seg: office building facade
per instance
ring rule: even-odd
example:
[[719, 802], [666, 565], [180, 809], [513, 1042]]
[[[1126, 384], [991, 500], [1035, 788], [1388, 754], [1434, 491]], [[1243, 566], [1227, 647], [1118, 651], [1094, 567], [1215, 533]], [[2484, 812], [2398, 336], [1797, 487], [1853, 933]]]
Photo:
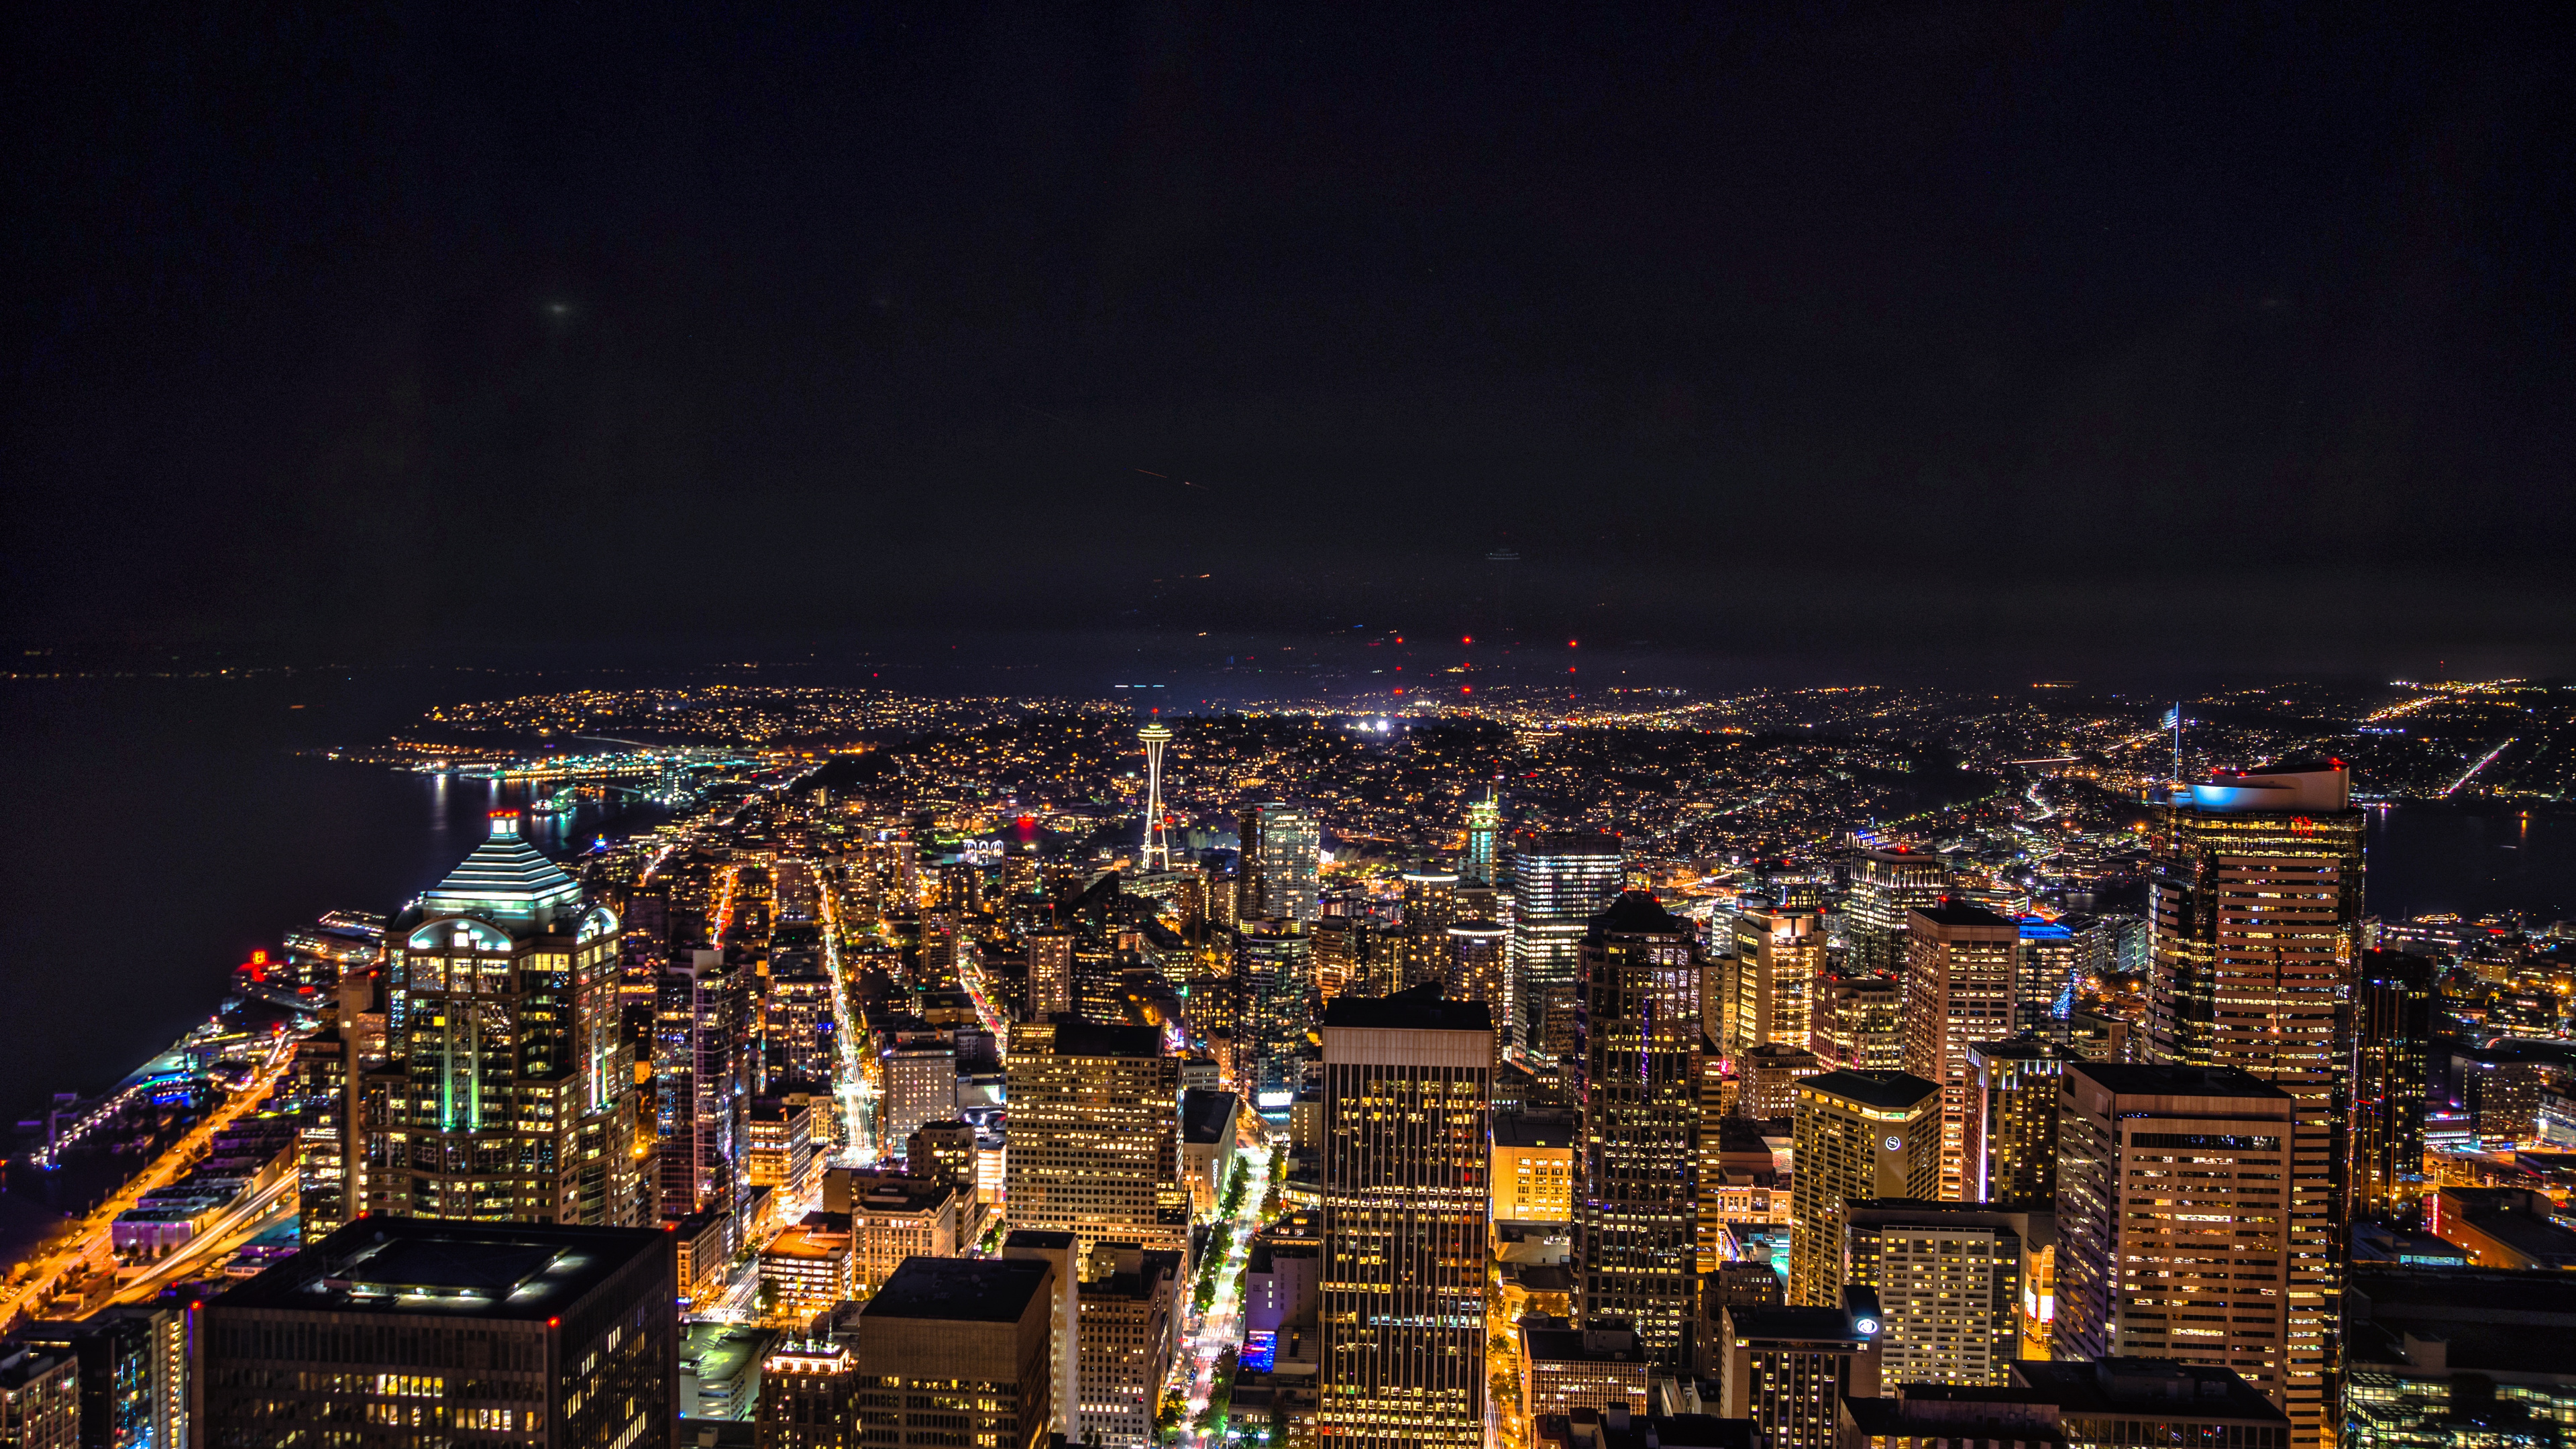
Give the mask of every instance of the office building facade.
[[1576, 987], [1582, 941], [1592, 917], [1607, 909], [1622, 889], [1621, 845], [1618, 836], [1592, 833], [1519, 831], [1512, 838], [1512, 902], [1509, 1003], [1501, 1026], [1507, 1039], [1548, 1057], [1576, 1052]]
[[632, 1053], [620, 1030], [618, 918], [521, 837], [515, 812], [492, 816], [491, 836], [439, 885], [394, 919], [387, 933], [388, 1063], [373, 1075], [362, 1160], [362, 1199], [376, 1215], [620, 1226], [639, 1221], [646, 1206], [637, 1181]]
[[1061, 1024], [1029, 1023], [1013, 1028], [1006, 1075], [1010, 1113], [1005, 1216], [1011, 1228], [1072, 1232], [1085, 1256], [1103, 1239], [1155, 1248], [1186, 1248], [1190, 1195], [1178, 1172], [1178, 1060], [1165, 1055], [1156, 1029], [1069, 1021]]
[[1970, 1176], [1966, 1152], [1971, 1087], [1970, 1044], [2010, 1035], [2013, 1029], [2013, 989], [2020, 930], [2013, 920], [1977, 905], [1951, 901], [1910, 910], [1907, 917], [1906, 1070], [1941, 1085], [1940, 1197], [1951, 1202], [1965, 1199]]
[[1483, 1437], [1489, 1196], [1487, 1148], [1496, 1041], [1486, 1004], [1450, 1002], [1426, 986], [1385, 998], [1340, 997], [1327, 1009], [1323, 1024], [1323, 1279], [1318, 1429], [1350, 1449], [1479, 1446]]
[[1844, 1277], [1844, 1208], [1852, 1200], [1936, 1197], [1939, 1182], [1940, 1094], [1936, 1083], [1902, 1072], [1832, 1072], [1803, 1080], [1793, 1089], [1794, 1171], [1791, 1181], [1790, 1305], [1826, 1309], [1840, 1303]]
[[1594, 919], [1581, 947], [1584, 1067], [1578, 1092], [1583, 1128], [1583, 1182], [1573, 1210], [1580, 1313], [1587, 1320], [1614, 1316], [1631, 1324], [1650, 1362], [1672, 1368], [1686, 1363], [1694, 1313], [1699, 1169], [1700, 977], [1693, 929], [1645, 893], [1631, 891]]
[[1308, 808], [1272, 801], [1247, 806], [1242, 816], [1238, 915], [1243, 919], [1282, 919], [1311, 923], [1319, 913], [1322, 829], [1318, 815]]

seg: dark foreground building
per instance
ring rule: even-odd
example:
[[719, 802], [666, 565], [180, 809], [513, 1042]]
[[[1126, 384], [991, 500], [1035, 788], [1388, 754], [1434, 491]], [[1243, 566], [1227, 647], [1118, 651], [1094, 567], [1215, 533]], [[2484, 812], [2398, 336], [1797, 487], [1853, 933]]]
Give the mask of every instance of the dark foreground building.
[[674, 1241], [662, 1231], [370, 1218], [357, 1221], [205, 1305], [200, 1322], [197, 1369], [199, 1443], [209, 1449], [326, 1445], [334, 1449], [461, 1449], [478, 1444], [574, 1449], [658, 1449], [671, 1443], [677, 1417]]

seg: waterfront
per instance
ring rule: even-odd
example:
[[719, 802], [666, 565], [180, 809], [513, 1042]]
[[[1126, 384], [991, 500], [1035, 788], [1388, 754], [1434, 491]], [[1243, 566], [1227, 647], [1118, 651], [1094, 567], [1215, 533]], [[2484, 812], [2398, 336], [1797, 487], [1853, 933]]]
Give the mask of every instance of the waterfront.
[[[51, 1093], [104, 1089], [213, 1009], [231, 966], [328, 908], [389, 911], [442, 875], [482, 837], [485, 812], [520, 800], [516, 791], [322, 760], [296, 750], [378, 740], [435, 704], [562, 686], [563, 680], [470, 671], [308, 671], [232, 678], [0, 681], [0, 801], [12, 826], [0, 839], [0, 1104], [6, 1123], [39, 1111]], [[2576, 814], [2417, 803], [2373, 815], [2369, 908], [2392, 920], [2428, 911], [2527, 911], [2542, 920], [2576, 918]], [[552, 853], [661, 819], [586, 801], [573, 817], [532, 821], [537, 842]]]
[[[372, 741], [432, 703], [510, 686], [408, 671], [368, 677], [312, 672], [241, 679], [10, 681], [0, 685], [0, 809], [12, 824], [0, 840], [0, 1124], [38, 1113], [52, 1093], [100, 1091], [168, 1044], [217, 1005], [232, 966], [329, 908], [388, 912], [439, 878], [482, 838], [487, 811], [519, 800], [518, 790], [327, 761], [295, 751], [328, 743]], [[584, 802], [573, 816], [532, 821], [536, 841], [547, 851], [657, 823], [664, 813]]]

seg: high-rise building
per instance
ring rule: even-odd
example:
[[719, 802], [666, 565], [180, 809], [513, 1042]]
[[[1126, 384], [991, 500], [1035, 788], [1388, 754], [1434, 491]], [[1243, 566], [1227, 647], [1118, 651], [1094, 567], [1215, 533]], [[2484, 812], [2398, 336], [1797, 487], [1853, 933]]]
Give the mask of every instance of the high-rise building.
[[1940, 1089], [1930, 1081], [1902, 1072], [1830, 1072], [1796, 1083], [1793, 1116], [1795, 1170], [1792, 1179], [1789, 1301], [1797, 1306], [1829, 1307], [1839, 1302], [1844, 1282], [1844, 1207], [1852, 1199], [1933, 1198], [1938, 1185], [1940, 1135]]
[[1967, 1119], [1972, 1085], [1967, 1049], [1972, 1042], [2002, 1038], [2012, 1032], [2012, 994], [2019, 934], [2016, 922], [1978, 905], [1948, 901], [1907, 912], [1906, 1070], [1940, 1084], [1942, 1092], [1942, 1148], [1939, 1198], [1955, 1202], [1965, 1198], [1970, 1174], [1966, 1161]]
[[1609, 907], [1622, 888], [1621, 844], [1617, 835], [1524, 831], [1513, 835], [1509, 1004], [1500, 1025], [1508, 1041], [1523, 1043], [1544, 1056], [1563, 1056], [1577, 1051], [1576, 1004], [1580, 947], [1591, 918]]
[[2055, 1357], [2086, 1359], [2138, 1354], [2230, 1368], [2286, 1409], [2288, 1298], [2291, 1288], [2288, 1178], [2295, 1100], [2279, 1089], [2234, 1069], [2072, 1062], [2060, 1078]]
[[1444, 980], [1448, 977], [1449, 928], [1457, 919], [1458, 874], [1426, 865], [1401, 873], [1403, 985], [1408, 986]]
[[645, 1205], [637, 1183], [632, 1056], [620, 1030], [618, 918], [521, 837], [515, 812], [494, 815], [489, 838], [440, 884], [395, 918], [387, 934], [388, 1064], [377, 1080], [381, 1115], [366, 1126], [364, 1193], [369, 1210], [379, 1215], [621, 1226], [641, 1220]]
[[[191, 1315], [186, 1305], [165, 1302], [112, 1306], [81, 1320], [21, 1323], [15, 1333], [17, 1344], [66, 1350], [77, 1363], [79, 1383], [79, 1449], [188, 1449], [192, 1390], [189, 1371]], [[27, 1442], [23, 1425], [12, 1427], [12, 1408], [0, 1402], [0, 1444], [14, 1448]], [[39, 1400], [21, 1400], [17, 1413], [33, 1408], [40, 1419], [49, 1411]], [[0, 1346], [0, 1359], [12, 1351]]]
[[1574, 1191], [1578, 1180], [1575, 1140], [1580, 1121], [1571, 1113], [1538, 1111], [1497, 1112], [1493, 1116], [1490, 1173], [1494, 1219], [1498, 1222], [1563, 1224], [1572, 1221]]
[[1794, 1086], [1800, 1081], [1828, 1070], [1812, 1052], [1780, 1043], [1761, 1043], [1736, 1056], [1739, 1115], [1763, 1121], [1792, 1115], [1794, 1104]]
[[1970, 1043], [1967, 1050], [1972, 1080], [1964, 1152], [1968, 1181], [1965, 1202], [2046, 1205], [2054, 1202], [2059, 1078], [2068, 1062], [2082, 1059], [2069, 1049], [2027, 1032], [2002, 1040]]
[[1948, 866], [1940, 855], [1898, 847], [1862, 851], [1853, 861], [1852, 888], [1843, 905], [1844, 930], [1848, 941], [1845, 968], [1857, 977], [1902, 971], [1906, 965], [1906, 913], [1914, 908], [1937, 904], [1948, 890]]
[[1339, 997], [1326, 1010], [1324, 1021], [1323, 1281], [1318, 1425], [1321, 1433], [1352, 1449], [1479, 1446], [1483, 1438], [1488, 1240], [1488, 1132], [1495, 1049], [1492, 1019], [1485, 1003], [1445, 1001], [1434, 986], [1381, 998]]
[[1584, 1319], [1615, 1317], [1629, 1321], [1650, 1361], [1673, 1369], [1686, 1365], [1695, 1310], [1699, 1160], [1700, 979], [1693, 927], [1645, 892], [1628, 892], [1593, 920], [1580, 948], [1584, 1034], [1579, 1099], [1583, 1123], [1583, 1180], [1573, 1208], [1578, 1305]]
[[1883, 1377], [1902, 1384], [1932, 1383], [2003, 1386], [2020, 1351], [2027, 1259], [2054, 1242], [2049, 1210], [2007, 1210], [1945, 1202], [1880, 1200], [1847, 1203], [1845, 1252], [1848, 1281], [1875, 1289], [1881, 1309], [1880, 1353]]
[[2062, 1036], [2060, 1024], [2071, 1011], [2079, 989], [2082, 970], [2081, 950], [2070, 925], [2031, 914], [2018, 919], [2019, 938], [2013, 989], [2013, 1023], [2016, 1030]]
[[1178, 1161], [1178, 1061], [1164, 1054], [1157, 1029], [1070, 1021], [1061, 1024], [1029, 1023], [1014, 1027], [1007, 1062], [1007, 1090], [1010, 1112], [1006, 1217], [1011, 1228], [1073, 1232], [1085, 1256], [1102, 1240], [1125, 1241], [1155, 1248], [1185, 1247], [1190, 1213], [1188, 1189], [1180, 1180]]
[[1055, 1015], [1073, 1012], [1073, 956], [1076, 938], [1071, 930], [1039, 928], [1026, 934], [1029, 1020], [1044, 1022]]
[[1811, 1049], [1813, 983], [1825, 971], [1827, 934], [1821, 912], [1806, 908], [1765, 906], [1746, 909], [1735, 918], [1733, 969], [1722, 968], [1728, 1052], [1739, 1057], [1761, 1045], [1774, 1044], [1804, 1051]]
[[1902, 1070], [1904, 1065], [1903, 980], [1896, 972], [1858, 974], [1843, 969], [1822, 975], [1815, 981], [1810, 1049], [1828, 1070]]
[[1245, 921], [1236, 939], [1236, 971], [1241, 990], [1241, 1011], [1235, 1035], [1244, 1052], [1239, 1068], [1245, 1093], [1261, 1108], [1283, 1107], [1305, 1083], [1305, 1057], [1313, 991], [1312, 941], [1294, 920], [1269, 919]]
[[2352, 998], [2349, 1164], [2350, 1219], [2390, 1217], [2421, 1191], [2424, 1177], [2425, 1111], [2434, 988], [2433, 963], [2425, 957], [2373, 950], [2362, 958]]
[[1465, 848], [1461, 858], [1460, 874], [1465, 880], [1495, 888], [1504, 886], [1501, 847], [1501, 808], [1499, 800], [1489, 791], [1487, 798], [1470, 804], [1467, 815]]
[[1240, 916], [1245, 919], [1275, 918], [1311, 923], [1319, 914], [1321, 831], [1320, 819], [1311, 809], [1273, 801], [1248, 805], [1241, 815], [1241, 845]]
[[1876, 1398], [1881, 1383], [1878, 1306], [1866, 1286], [1837, 1290], [1832, 1306], [1726, 1306], [1720, 1317], [1721, 1340], [1711, 1356], [1719, 1370], [1719, 1417], [1753, 1421], [1753, 1443], [1772, 1449], [1834, 1449], [1845, 1398]]
[[10, 1449], [81, 1449], [82, 1424], [79, 1362], [67, 1348], [19, 1343], [0, 1344], [0, 1444]]
[[2241, 1069], [2289, 1093], [2300, 1104], [2288, 1163], [2291, 1294], [2283, 1375], [2295, 1449], [2316, 1449], [2331, 1437], [2331, 1369], [2343, 1246], [2344, 1181], [2338, 1160], [2349, 1145], [2344, 1120], [2351, 1049], [2337, 1031], [2355, 980], [2363, 902], [2364, 813], [2350, 806], [2348, 769], [2339, 761], [2285, 763], [2178, 788], [2171, 802], [2150, 811], [2150, 913], [2155, 933], [2149, 996], [2150, 1032], [2159, 1061]]
[[857, 1374], [848, 1345], [827, 1339], [814, 1341], [793, 1340], [780, 1343], [762, 1360], [755, 1422], [755, 1449], [860, 1449], [862, 1425], [857, 1405]]
[[653, 1059], [658, 1212], [667, 1221], [731, 1204], [747, 1173], [748, 1059], [740, 1049], [748, 1006], [746, 973], [728, 965], [721, 950], [695, 950], [687, 962], [674, 962], [656, 981]]
[[397, 1424], [445, 1441], [616, 1449], [672, 1445], [678, 1415], [674, 1253], [671, 1236], [658, 1230], [440, 1221], [395, 1216], [356, 1221], [205, 1304], [197, 1328], [201, 1443], [262, 1447], [333, 1442], [336, 1435]]
[[1082, 1443], [1109, 1449], [1144, 1449], [1156, 1441], [1151, 1416], [1181, 1317], [1179, 1250], [1148, 1251], [1123, 1244], [1109, 1244], [1098, 1255], [1099, 1272], [1079, 1284], [1078, 1377], [1078, 1424]]
[[1079, 1288], [1084, 1257], [1073, 1233], [1018, 1228], [1005, 1235], [1001, 1255], [1008, 1260], [1048, 1265], [1053, 1270], [1049, 1279], [1048, 1296], [1051, 1431], [1072, 1441], [1079, 1436], [1080, 1404], [1080, 1311]]
[[1054, 1424], [1052, 1338], [1053, 1266], [1045, 1262], [1015, 1259], [917, 1258], [906, 1260], [855, 1317], [850, 1338], [865, 1444], [962, 1443], [996, 1449], [1039, 1449]]
[[1486, 1002], [1500, 1021], [1507, 1007], [1509, 930], [1490, 919], [1464, 919], [1448, 927], [1442, 982], [1444, 994], [1453, 999]]

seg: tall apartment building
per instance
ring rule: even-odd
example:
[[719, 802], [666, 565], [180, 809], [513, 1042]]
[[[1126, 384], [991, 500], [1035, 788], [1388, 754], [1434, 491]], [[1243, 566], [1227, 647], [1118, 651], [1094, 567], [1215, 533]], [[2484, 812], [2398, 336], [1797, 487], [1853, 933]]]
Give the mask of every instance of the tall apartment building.
[[1953, 1202], [1965, 1199], [1969, 1178], [1966, 1151], [1971, 1075], [1967, 1049], [1971, 1043], [2005, 1037], [2013, 1031], [2013, 985], [2020, 930], [2013, 920], [1974, 904], [1949, 901], [1910, 910], [1907, 916], [1906, 1070], [1941, 1085], [1940, 1198]]
[[2020, 1357], [2026, 1265], [2033, 1253], [2054, 1244], [2049, 1210], [2004, 1210], [1942, 1201], [1853, 1201], [1845, 1207], [1847, 1280], [1875, 1289], [1881, 1309], [1880, 1353], [1883, 1377], [1901, 1384], [2007, 1385], [2011, 1364]]
[[1448, 928], [1458, 920], [1459, 874], [1426, 864], [1401, 873], [1401, 934], [1399, 950], [1403, 959], [1402, 985], [1407, 987], [1447, 979]]
[[2075, 1062], [2060, 1077], [2055, 1356], [2062, 1359], [2144, 1354], [2231, 1369], [2287, 1410], [2289, 1295], [2292, 1290], [2289, 1176], [2297, 1101], [2276, 1087], [2235, 1069]]
[[1795, 1086], [1789, 1301], [1794, 1305], [1826, 1308], [1840, 1302], [1844, 1279], [1844, 1208], [1852, 1200], [1934, 1197], [1939, 1182], [1940, 1092], [1933, 1082], [1902, 1072], [1833, 1072], [1803, 1080]]
[[1831, 1306], [1726, 1306], [1720, 1314], [1720, 1340], [1713, 1355], [1720, 1387], [1719, 1418], [1752, 1420], [1753, 1443], [1771, 1449], [1832, 1449], [1838, 1442], [1843, 1400], [1876, 1398], [1881, 1384], [1878, 1306], [1866, 1286], [1838, 1291]]
[[1621, 892], [1623, 877], [1619, 836], [1593, 833], [1520, 831], [1512, 837], [1512, 901], [1509, 1003], [1500, 1024], [1507, 1041], [1522, 1043], [1547, 1056], [1562, 1056], [1577, 1051], [1576, 1006], [1580, 948], [1591, 918], [1609, 907]]
[[1629, 1321], [1650, 1361], [1671, 1368], [1686, 1363], [1696, 1281], [1699, 1162], [1700, 975], [1691, 924], [1667, 912], [1650, 893], [1629, 892], [1591, 922], [1580, 952], [1584, 1009], [1584, 1067], [1578, 1092], [1583, 1125], [1583, 1181], [1573, 1209], [1578, 1305], [1585, 1320], [1614, 1316]]
[[1244, 1052], [1239, 1069], [1245, 1095], [1262, 1107], [1282, 1107], [1304, 1084], [1305, 1058], [1313, 992], [1312, 942], [1296, 921], [1280, 919], [1245, 920], [1236, 939], [1236, 971], [1242, 1007], [1235, 1035]]
[[1323, 1207], [1324, 1265], [1318, 1422], [1321, 1433], [1350, 1449], [1479, 1446], [1483, 1437], [1489, 1196], [1487, 1146], [1496, 1043], [1487, 1005], [1446, 1001], [1430, 986], [1382, 998], [1339, 997], [1326, 1010], [1323, 1025], [1324, 1116]]
[[355, 1222], [206, 1303], [197, 1321], [198, 1442], [216, 1445], [287, 1445], [372, 1437], [417, 1424], [423, 1439], [602, 1449], [668, 1449], [679, 1418], [673, 1239], [661, 1230], [471, 1223], [380, 1216]]
[[779, 1343], [762, 1361], [753, 1439], [757, 1449], [860, 1449], [862, 1425], [857, 1409], [857, 1375], [848, 1345], [827, 1339], [818, 1341], [792, 1340]]
[[1057, 928], [1031, 930], [1026, 936], [1028, 991], [1028, 1019], [1043, 1022], [1058, 1014], [1073, 1012], [1073, 957], [1075, 938], [1073, 931]]
[[2020, 917], [2013, 995], [2013, 1022], [2016, 1030], [2056, 1034], [2061, 1010], [2071, 1012], [2083, 963], [2083, 953], [2071, 925], [2035, 915]]
[[660, 973], [656, 980], [653, 1061], [658, 1213], [667, 1221], [730, 1205], [747, 1178], [749, 1083], [746, 1021], [749, 1013], [748, 972], [728, 965], [721, 950], [697, 950]]
[[1240, 850], [1239, 914], [1242, 919], [1276, 918], [1308, 923], [1318, 917], [1322, 829], [1318, 815], [1310, 809], [1274, 801], [1247, 806], [1241, 817]]
[[2054, 1202], [2059, 1079], [2067, 1063], [2082, 1059], [2066, 1047], [2026, 1032], [1998, 1041], [1971, 1042], [1967, 1050], [1972, 1082], [1963, 1153], [1969, 1178], [1964, 1201], [2044, 1205]]
[[1857, 977], [1901, 972], [1906, 966], [1906, 914], [1914, 908], [1938, 904], [1948, 890], [1948, 864], [1937, 854], [1897, 847], [1863, 851], [1853, 860], [1851, 888], [1842, 908], [1847, 944], [1845, 968]]
[[1054, 1267], [1043, 1261], [922, 1257], [906, 1260], [851, 1321], [850, 1343], [864, 1443], [889, 1445], [959, 1443], [997, 1449], [1039, 1449], [1054, 1424], [1052, 1329]]
[[1114, 1243], [1102, 1248], [1105, 1271], [1079, 1284], [1078, 1385], [1077, 1421], [1082, 1443], [1110, 1449], [1145, 1449], [1156, 1441], [1151, 1417], [1181, 1318], [1181, 1255], [1177, 1250], [1149, 1251]]
[[2350, 1101], [2348, 1152], [2349, 1218], [2388, 1217], [2422, 1190], [2428, 1062], [2433, 1021], [2434, 969], [2429, 958], [2375, 950], [2363, 956], [2352, 994]]
[[2155, 933], [2149, 997], [2151, 1034], [2159, 1061], [2241, 1069], [2287, 1092], [2300, 1103], [2289, 1156], [2291, 1301], [2283, 1408], [2292, 1420], [2294, 1449], [2315, 1449], [2330, 1439], [2332, 1337], [2339, 1320], [2344, 1194], [2338, 1159], [2348, 1145], [2345, 1124], [2351, 1049], [2337, 1025], [2354, 983], [2363, 900], [2364, 817], [2349, 804], [2349, 770], [2338, 760], [2225, 773], [2178, 790], [2172, 802], [2150, 811], [2150, 915]]
[[494, 814], [489, 838], [439, 884], [394, 919], [387, 932], [388, 1062], [371, 1075], [363, 1157], [365, 1201], [370, 1213], [395, 1216], [622, 1226], [641, 1220], [645, 1205], [637, 1183], [632, 1053], [623, 1038], [619, 999], [619, 919], [520, 836], [516, 813]]
[[1007, 1065], [1007, 1088], [1011, 1111], [1005, 1214], [1010, 1228], [1073, 1232], [1085, 1257], [1103, 1239], [1155, 1248], [1186, 1248], [1190, 1195], [1179, 1174], [1178, 1122], [1179, 1062], [1163, 1054], [1157, 1029], [1070, 1021], [1020, 1024], [1013, 1029]]
[[1461, 920], [1449, 926], [1441, 980], [1444, 995], [1452, 999], [1485, 1001], [1501, 1020], [1505, 1012], [1508, 998], [1509, 929], [1494, 921], [1478, 918]]
[[0, 1444], [10, 1449], [81, 1449], [82, 1429], [80, 1365], [70, 1350], [53, 1345], [0, 1344]]
[[1897, 972], [1861, 974], [1846, 969], [1821, 975], [1814, 984], [1809, 1048], [1827, 1070], [1902, 1070], [1904, 1062], [1904, 983]]
[[1813, 1022], [1813, 984], [1826, 968], [1827, 931], [1820, 911], [1791, 907], [1762, 907], [1741, 911], [1735, 921], [1733, 967], [1721, 962], [1725, 1040], [1721, 1044], [1737, 1058], [1759, 1046], [1771, 1044], [1809, 1051]]

